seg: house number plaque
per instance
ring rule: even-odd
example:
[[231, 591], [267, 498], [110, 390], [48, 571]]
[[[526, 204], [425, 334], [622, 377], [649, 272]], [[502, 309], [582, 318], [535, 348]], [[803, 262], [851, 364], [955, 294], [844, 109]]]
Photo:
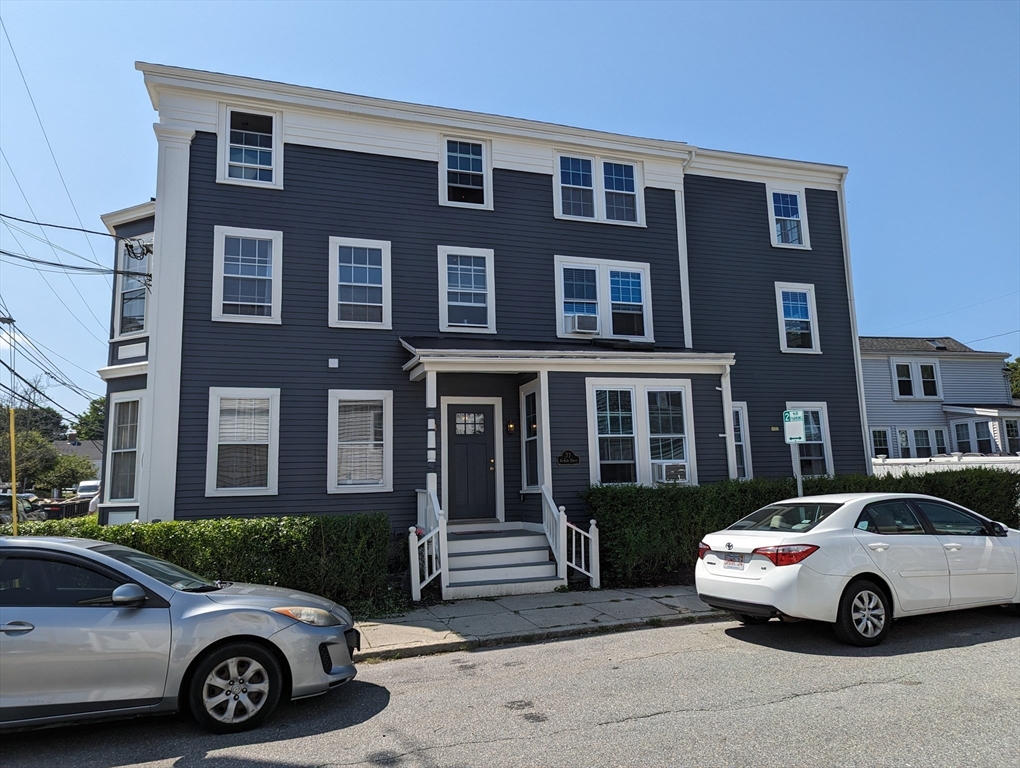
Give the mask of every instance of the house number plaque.
[[578, 465], [580, 461], [579, 457], [571, 450], [564, 450], [557, 458], [557, 465]]

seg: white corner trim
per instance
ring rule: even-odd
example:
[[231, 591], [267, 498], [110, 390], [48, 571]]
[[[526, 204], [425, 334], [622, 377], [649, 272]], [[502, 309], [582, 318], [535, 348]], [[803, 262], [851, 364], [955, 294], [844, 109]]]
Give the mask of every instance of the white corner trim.
[[[829, 421], [826, 402], [789, 401], [785, 404], [787, 410], [801, 409], [806, 410], [817, 410], [821, 411], [822, 430], [824, 446], [826, 467], [826, 474], [831, 475], [835, 474], [830, 435]], [[790, 443], [792, 465], [796, 469], [796, 464], [799, 459], [799, 443]]]
[[[805, 185], [794, 184], [779, 182], [767, 182], [765, 186], [768, 206], [771, 243], [773, 247], [798, 250], [811, 250], [808, 223], [808, 215], [806, 201]], [[777, 238], [776, 225], [777, 218], [774, 205], [773, 193], [782, 193], [797, 195], [799, 219], [803, 244], [780, 243]]]
[[97, 370], [97, 373], [103, 381], [108, 381], [129, 376], [142, 375], [147, 373], [149, 366], [148, 360], [134, 363], [114, 365], [106, 366]]
[[[392, 329], [392, 316], [391, 287], [392, 283], [391, 260], [391, 242], [365, 239], [330, 236], [329, 241], [329, 303], [328, 326], [336, 328], [351, 328]], [[382, 322], [364, 322], [339, 320], [339, 250], [340, 246], [360, 248], [380, 249], [382, 259]]]
[[470, 397], [444, 396], [440, 398], [441, 426], [439, 433], [441, 444], [441, 467], [442, 493], [441, 504], [443, 510], [449, 511], [449, 462], [448, 458], [449, 438], [449, 407], [463, 405], [492, 405], [494, 409], [494, 445], [496, 472], [496, 485], [495, 490], [496, 516], [500, 522], [505, 521], [504, 466], [502, 428], [503, 422], [502, 397]]
[[[491, 140], [475, 136], [471, 137], [462, 135], [440, 134], [439, 159], [439, 205], [479, 210], [494, 210], [493, 187], [492, 144]], [[455, 141], [482, 145], [483, 181], [483, 195], [484, 203], [480, 205], [471, 203], [448, 200], [448, 162], [447, 141]]]
[[[252, 324], [281, 324], [282, 306], [283, 256], [283, 231], [244, 228], [216, 225], [214, 229], [214, 250], [211, 317], [212, 321]], [[270, 316], [229, 315], [223, 313], [223, 296], [225, 249], [225, 240], [227, 236], [267, 240], [272, 242], [271, 266], [272, 294], [272, 307]]]
[[[494, 249], [489, 249], [438, 245], [437, 250], [438, 254], [439, 314], [439, 329], [443, 332], [496, 334], [496, 307]], [[475, 326], [453, 325], [449, 324], [448, 303], [448, 292], [449, 294], [447, 260], [449, 255], [462, 255], [486, 258], [486, 294], [487, 322], [486, 326]]]
[[540, 478], [549, 488], [554, 497], [551, 442], [550, 395], [548, 370], [542, 370], [538, 372], [539, 382], [539, 399], [540, 416], [539, 435], [541, 443], [541, 461]]
[[[272, 189], [283, 190], [283, 159], [284, 155], [283, 130], [283, 112], [267, 110], [252, 103], [232, 102], [222, 102], [218, 105], [217, 118], [217, 183]], [[229, 114], [233, 111], [271, 117], [273, 121], [273, 163], [272, 167], [273, 181], [269, 182], [232, 178], [228, 175], [229, 155]]]
[[[329, 411], [328, 415], [327, 476], [327, 494], [350, 494], [384, 492], [391, 492], [393, 488], [393, 390], [353, 390], [329, 389], [328, 394]], [[381, 401], [383, 408], [383, 478], [381, 483], [373, 485], [351, 485], [338, 483], [337, 473], [339, 449], [337, 440], [338, 436], [339, 420], [338, 405], [347, 401]]]
[[[280, 428], [280, 388], [209, 387], [209, 395], [205, 497], [224, 497], [266, 495], [277, 495], [278, 489], [279, 438]], [[269, 432], [268, 455], [267, 486], [254, 488], [220, 488], [216, 487], [219, 438], [219, 423], [220, 403], [223, 398], [248, 398], [269, 400]]]
[[[778, 318], [780, 350], [784, 353], [799, 354], [823, 354], [820, 345], [820, 337], [814, 285], [810, 284], [780, 282], [776, 281], [775, 286], [775, 294]], [[787, 346], [786, 330], [782, 295], [783, 291], [807, 293], [808, 299], [811, 327], [812, 349], [791, 348]]]
[[689, 349], [693, 348], [691, 298], [686, 228], [684, 191], [682, 188], [675, 191], [675, 200], [680, 274], [681, 285], [682, 317], [685, 348]]

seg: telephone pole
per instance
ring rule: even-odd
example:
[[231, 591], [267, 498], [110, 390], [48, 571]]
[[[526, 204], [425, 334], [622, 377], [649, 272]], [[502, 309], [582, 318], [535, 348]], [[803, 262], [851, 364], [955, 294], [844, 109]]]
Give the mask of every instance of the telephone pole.
[[10, 317], [0, 317], [0, 324], [8, 326], [7, 331], [10, 338], [11, 352], [12, 393], [9, 408], [10, 453], [11, 495], [12, 517], [12, 531], [14, 536], [18, 536], [18, 514], [19, 510], [17, 489], [16, 470], [15, 412], [14, 391], [15, 393], [14, 378], [15, 359], [14, 352], [15, 339], [14, 330], [14, 319]]

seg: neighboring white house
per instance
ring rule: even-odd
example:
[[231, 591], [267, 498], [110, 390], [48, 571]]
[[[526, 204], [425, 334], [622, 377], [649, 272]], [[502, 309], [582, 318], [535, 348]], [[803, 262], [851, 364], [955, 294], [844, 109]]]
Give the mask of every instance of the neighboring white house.
[[964, 456], [1014, 456], [1020, 453], [1020, 404], [1013, 401], [1005, 368], [1007, 353], [977, 351], [951, 338], [860, 337], [860, 345], [871, 453], [876, 458], [921, 460], [958, 453]]

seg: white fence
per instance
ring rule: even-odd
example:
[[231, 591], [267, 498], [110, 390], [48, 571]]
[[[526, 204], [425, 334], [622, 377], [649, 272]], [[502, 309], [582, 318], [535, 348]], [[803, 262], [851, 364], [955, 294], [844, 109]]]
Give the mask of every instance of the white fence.
[[979, 467], [997, 469], [1016, 472], [1020, 472], [1020, 456], [1001, 456], [952, 454], [935, 456], [928, 458], [898, 459], [878, 458], [871, 459], [874, 475], [886, 475], [901, 476], [905, 474], [923, 474], [935, 472], [950, 471]]

